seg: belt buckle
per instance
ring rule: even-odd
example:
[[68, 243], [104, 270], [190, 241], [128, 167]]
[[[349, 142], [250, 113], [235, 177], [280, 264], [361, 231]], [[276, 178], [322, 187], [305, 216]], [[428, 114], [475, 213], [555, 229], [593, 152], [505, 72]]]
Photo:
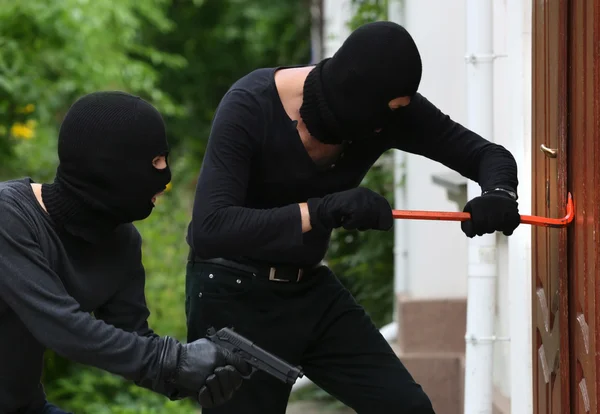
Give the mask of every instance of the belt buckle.
[[[270, 267], [269, 276], [269, 280], [271, 281], [284, 282], [290, 282], [290, 280], [276, 278], [275, 276], [276, 272], [276, 268], [274, 267]], [[302, 279], [304, 269], [300, 268], [297, 275], [296, 282], [298, 282]]]

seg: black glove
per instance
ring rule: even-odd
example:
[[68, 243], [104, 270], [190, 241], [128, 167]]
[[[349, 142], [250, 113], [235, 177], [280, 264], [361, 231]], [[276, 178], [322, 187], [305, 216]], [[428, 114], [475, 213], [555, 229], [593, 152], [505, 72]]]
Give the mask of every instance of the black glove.
[[392, 209], [386, 198], [367, 188], [359, 187], [348, 190], [327, 195], [321, 198], [312, 198], [307, 201], [311, 225], [314, 230], [328, 232], [335, 228], [342, 227], [349, 230], [358, 230], [363, 231], [371, 229], [388, 231], [393, 225]]
[[226, 349], [206, 339], [200, 339], [188, 344], [182, 344], [170, 337], [163, 337], [164, 345], [160, 357], [161, 375], [155, 391], [163, 393], [172, 400], [193, 397], [204, 408], [218, 406], [228, 401], [241, 386], [244, 378], [250, 375], [252, 371], [250, 365]]
[[465, 205], [463, 211], [471, 214], [471, 220], [461, 222], [461, 228], [467, 237], [472, 238], [476, 235], [480, 236], [498, 231], [502, 231], [504, 235], [509, 236], [513, 233], [520, 223], [520, 215], [518, 209], [518, 203], [508, 194], [502, 191], [493, 191], [474, 198]]

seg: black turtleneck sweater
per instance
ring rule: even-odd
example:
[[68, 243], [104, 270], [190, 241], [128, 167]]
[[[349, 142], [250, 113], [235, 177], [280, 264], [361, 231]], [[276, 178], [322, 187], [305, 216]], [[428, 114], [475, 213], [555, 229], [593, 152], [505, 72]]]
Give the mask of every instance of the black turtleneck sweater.
[[44, 403], [45, 397], [40, 380], [42, 372], [44, 350], [51, 349], [70, 360], [100, 368], [134, 381], [143, 375], [158, 371], [158, 338], [148, 326], [147, 319], [149, 315], [144, 296], [145, 273], [141, 261], [141, 236], [133, 225], [121, 225], [104, 241], [94, 244], [87, 243], [66, 234], [56, 232], [50, 218], [37, 201], [30, 185], [32, 181], [27, 178], [0, 183], [0, 338], [0, 413], [24, 413], [37, 411]]
[[197, 185], [192, 219], [188, 231], [188, 243], [201, 258], [222, 257], [233, 259], [249, 259], [276, 264], [312, 265], [320, 261], [327, 251], [330, 237], [312, 232], [302, 233], [299, 204], [312, 198], [357, 187], [378, 158], [387, 150], [395, 149], [422, 156], [438, 162], [479, 183], [483, 191], [501, 187], [516, 191], [518, 183], [516, 162], [510, 152], [503, 147], [487, 140], [453, 120], [420, 94], [416, 95], [407, 107], [399, 109], [392, 124], [375, 137], [350, 143], [335, 162], [326, 166], [318, 166], [309, 156], [297, 132], [295, 120], [290, 119], [282, 106], [274, 80], [275, 68], [263, 68], [251, 72], [232, 85], [217, 109]]

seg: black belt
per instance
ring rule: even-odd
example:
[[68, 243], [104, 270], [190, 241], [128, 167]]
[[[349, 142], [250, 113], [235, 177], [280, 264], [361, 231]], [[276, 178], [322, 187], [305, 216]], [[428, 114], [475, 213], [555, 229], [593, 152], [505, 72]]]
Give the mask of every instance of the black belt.
[[205, 263], [214, 264], [230, 268], [249, 273], [256, 277], [267, 279], [276, 282], [300, 282], [307, 272], [315, 269], [324, 263], [319, 263], [315, 265], [303, 267], [284, 265], [271, 266], [250, 261], [232, 260], [231, 259], [217, 258], [205, 259], [195, 256], [191, 250], [187, 260], [194, 263]]

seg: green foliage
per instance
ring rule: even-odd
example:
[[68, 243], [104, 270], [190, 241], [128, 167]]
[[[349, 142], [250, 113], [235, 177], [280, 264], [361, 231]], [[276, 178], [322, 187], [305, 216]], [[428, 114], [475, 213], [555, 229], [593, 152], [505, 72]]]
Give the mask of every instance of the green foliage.
[[355, 9], [355, 13], [347, 24], [350, 29], [353, 30], [364, 24], [376, 21], [387, 20], [388, 0], [352, 0], [352, 4]]
[[[5, 178], [11, 178], [17, 176], [23, 176], [34, 175], [33, 180], [49, 181], [53, 178], [58, 160], [56, 148], [57, 144], [56, 137], [56, 127], [52, 124], [41, 124], [36, 127], [35, 136], [30, 139], [21, 139], [15, 140], [12, 144], [10, 157], [0, 155], [0, 177]], [[0, 142], [3, 140], [0, 135]]]
[[136, 413], [159, 414], [196, 414], [199, 409], [188, 400], [180, 401], [171, 401], [162, 396], [123, 380], [119, 377], [110, 374], [104, 371], [75, 364], [68, 364], [69, 368], [62, 377], [54, 379], [51, 383], [51, 387], [46, 386], [49, 400], [64, 409], [77, 413], [112, 414], [131, 414]]
[[288, 0], [279, 2], [270, 0], [182, 0], [172, 2], [167, 10], [168, 19], [177, 23], [177, 30], [165, 33], [150, 25], [144, 28], [142, 35], [146, 42], [161, 50], [167, 50], [185, 58], [188, 63], [184, 68], [173, 67], [161, 69], [162, 75], [159, 86], [177, 101], [185, 110], [185, 114], [167, 117], [171, 142], [180, 152], [201, 160], [208, 137], [213, 114], [222, 97], [234, 81], [256, 68], [310, 61], [310, 15], [307, 11], [306, 0]]
[[[103, 89], [122, 89], [141, 95], [157, 106], [164, 114], [172, 147], [173, 187], [160, 200], [155, 211], [147, 220], [136, 224], [143, 236], [143, 259], [147, 274], [146, 295], [151, 312], [150, 324], [157, 333], [185, 340], [184, 283], [187, 246], [185, 240], [195, 185], [214, 112], [220, 99], [235, 80], [258, 67], [308, 63], [310, 59], [310, 17], [307, 0], [290, 0], [279, 2], [268, 0], [40, 0], [16, 1], [0, 0], [0, 178], [30, 176], [37, 181], [51, 181], [57, 164], [56, 149], [57, 128], [65, 110], [81, 94]], [[73, 363], [49, 351], [45, 356], [44, 385], [51, 401], [73, 412], [94, 414], [113, 413], [196, 413], [198, 408], [188, 401], [174, 402], [101, 370]], [[379, 326], [391, 321], [393, 295], [393, 232], [357, 232], [335, 231], [327, 261]], [[352, 29], [366, 22], [385, 18], [386, 1], [354, 0], [357, 12], [349, 24]], [[384, 162], [368, 173], [363, 184], [393, 200], [390, 168]], [[303, 395], [337, 404], [323, 390]]]
[[[174, 28], [173, 24], [162, 12], [168, 0], [123, 0], [116, 2], [109, 0], [66, 0], [56, 1], [38, 0], [16, 1], [5, 0], [0, 2], [0, 160], [11, 154], [11, 143], [25, 135], [11, 131], [14, 126], [32, 119], [43, 125], [51, 125], [60, 119], [60, 115], [79, 95], [100, 89], [121, 89], [136, 93], [148, 98], [167, 114], [176, 114], [178, 107], [157, 86], [160, 75], [159, 69], [163, 67], [178, 68], [185, 64], [185, 60], [175, 54], [162, 52], [140, 41], [139, 30], [147, 24], [164, 33]], [[47, 129], [43, 128], [38, 133], [46, 133]]]
[[[136, 1], [80, 0], [10, 2], [0, 0], [0, 178], [5, 179], [28, 175], [40, 183], [52, 180], [57, 165], [56, 146], [57, 128], [66, 109], [81, 94], [103, 89], [120, 89], [139, 94], [157, 106], [165, 116], [172, 145], [173, 190], [164, 194], [150, 218], [137, 224], [144, 239], [143, 258], [147, 274], [146, 294], [151, 313], [149, 322], [157, 333], [185, 340], [184, 283], [187, 248], [185, 236], [190, 216], [194, 186], [215, 107], [227, 88], [239, 77], [258, 67], [309, 60], [309, 20], [300, 0], [274, 4], [268, 1], [210, 0], [205, 1], [159, 0]], [[79, 413], [198, 413], [198, 408], [189, 401], [170, 402], [165, 398], [101, 370], [68, 361], [52, 352], [46, 352], [43, 381], [49, 400], [66, 409]]]

